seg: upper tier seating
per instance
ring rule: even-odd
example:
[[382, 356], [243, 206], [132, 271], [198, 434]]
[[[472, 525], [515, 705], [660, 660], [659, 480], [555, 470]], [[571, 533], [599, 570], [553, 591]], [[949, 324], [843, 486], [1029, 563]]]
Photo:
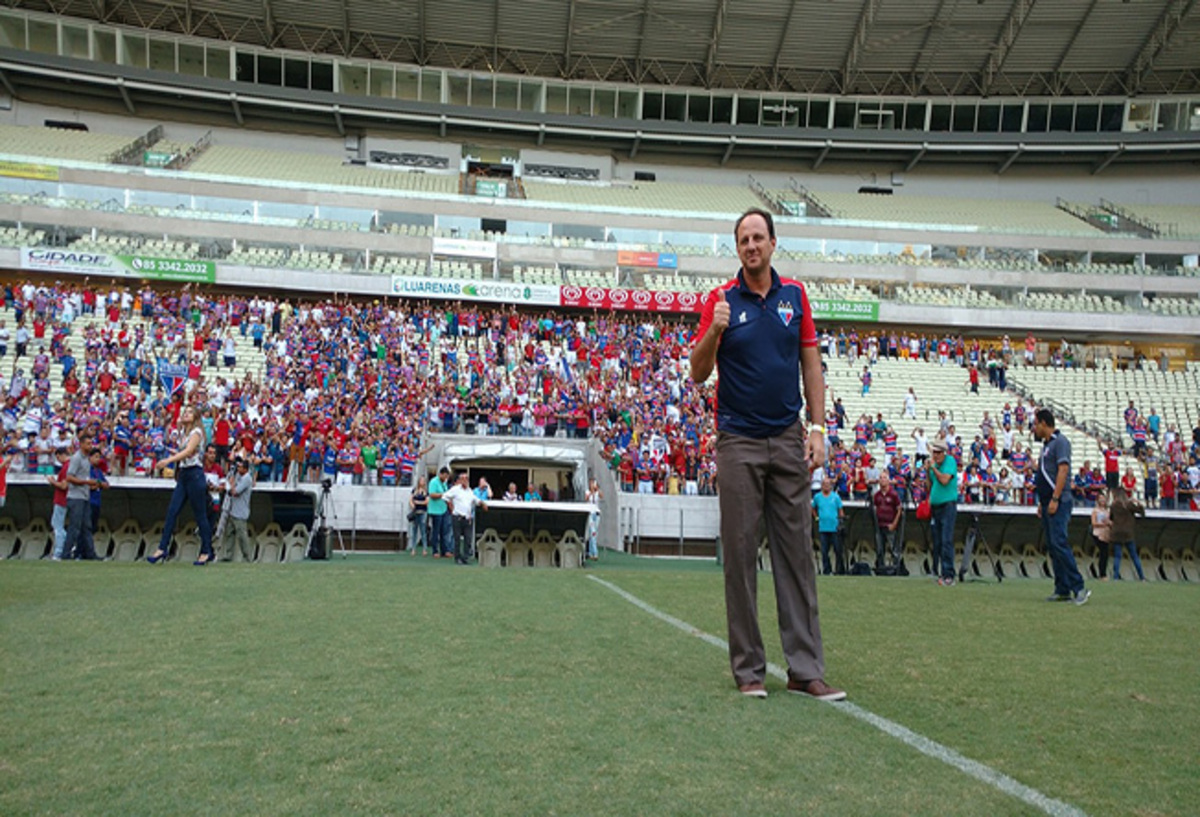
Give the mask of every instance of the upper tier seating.
[[47, 159], [58, 159], [97, 162], [106, 162], [111, 155], [119, 151], [133, 141], [130, 137], [117, 135], [44, 127], [28, 127], [0, 124], [0, 153]]
[[549, 201], [596, 207], [611, 207], [631, 209], [706, 212], [731, 214], [743, 212], [752, 207], [763, 207], [763, 203], [749, 187], [660, 182], [638, 182], [620, 185], [608, 185], [577, 183], [560, 183], [526, 180], [525, 185], [527, 199]]
[[1122, 204], [1123, 207], [1141, 221], [1150, 225], [1169, 235], [1184, 237], [1200, 237], [1200, 206], [1190, 205], [1163, 205], [1141, 204], [1132, 205]]
[[342, 156], [265, 150], [223, 145], [213, 145], [193, 162], [188, 172], [259, 179], [271, 179], [295, 182], [324, 184], [344, 187], [420, 191], [442, 194], [457, 194], [459, 185], [458, 174], [422, 173], [380, 169], [344, 164]]
[[907, 195], [877, 195], [824, 191], [814, 193], [822, 203], [829, 207], [835, 218], [913, 224], [966, 225], [1007, 232], [1054, 233], [1102, 235], [1102, 231], [1047, 203], [996, 199], [949, 198]]

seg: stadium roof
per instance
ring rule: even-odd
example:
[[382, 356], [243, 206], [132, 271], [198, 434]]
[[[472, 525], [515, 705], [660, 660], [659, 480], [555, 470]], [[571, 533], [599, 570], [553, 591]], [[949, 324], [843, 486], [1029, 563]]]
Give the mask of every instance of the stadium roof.
[[838, 94], [960, 96], [1061, 96], [1182, 94], [1200, 92], [1200, 0], [683, 0], [342, 0], [335, 2], [291, 0], [10, 0], [6, 6], [257, 46], [475, 71], [626, 83]]

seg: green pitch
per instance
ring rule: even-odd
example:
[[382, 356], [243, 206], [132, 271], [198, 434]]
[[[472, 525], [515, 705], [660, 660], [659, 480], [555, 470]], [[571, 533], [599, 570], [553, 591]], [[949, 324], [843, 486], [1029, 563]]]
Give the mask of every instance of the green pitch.
[[[721, 572], [712, 563], [647, 562], [608, 553], [588, 571], [484, 570], [400, 555], [281, 566], [0, 563], [0, 814], [344, 814], [483, 815], [1032, 814], [1037, 810], [824, 704], [788, 695], [774, 678], [766, 702], [736, 695], [722, 650], [665, 623], [587, 577], [594, 574], [705, 633], [725, 638]], [[921, 579], [830, 578], [819, 581], [829, 681], [848, 690], [852, 702], [1088, 814], [1194, 814], [1200, 794], [1200, 586], [1095, 582], [1087, 606], [1044, 603], [1050, 583], [1030, 580], [940, 588]], [[769, 574], [760, 576], [761, 617], [771, 660], [780, 663]]]

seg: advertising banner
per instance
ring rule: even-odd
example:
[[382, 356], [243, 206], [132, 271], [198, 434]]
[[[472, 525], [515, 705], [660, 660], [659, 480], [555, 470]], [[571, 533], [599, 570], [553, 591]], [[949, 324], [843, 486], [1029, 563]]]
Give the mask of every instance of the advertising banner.
[[859, 301], [853, 300], [813, 298], [810, 303], [815, 320], [832, 321], [865, 322], [877, 322], [879, 318], [879, 301]]
[[590, 309], [609, 309], [622, 311], [663, 312], [678, 313], [699, 312], [703, 296], [698, 293], [619, 289], [609, 289], [601, 287], [582, 287], [569, 285], [561, 287], [561, 306]]
[[57, 181], [59, 177], [59, 171], [57, 167], [53, 166], [22, 162], [6, 161], [0, 161], [0, 176], [6, 176], [47, 181]]
[[522, 305], [558, 306], [560, 302], [559, 287], [551, 285], [537, 285], [503, 281], [486, 281], [405, 276], [392, 276], [391, 294], [403, 297], [494, 302]]
[[677, 255], [673, 253], [664, 253], [618, 250], [618, 266], [627, 266], [676, 269], [678, 265]]
[[433, 238], [433, 254], [441, 256], [454, 256], [493, 259], [497, 257], [497, 242], [457, 239]]
[[79, 251], [69, 249], [37, 247], [21, 249], [21, 269], [47, 272], [122, 277], [170, 281], [214, 283], [216, 267], [215, 262], [199, 260], [154, 258], [134, 255], [113, 255], [108, 253]]

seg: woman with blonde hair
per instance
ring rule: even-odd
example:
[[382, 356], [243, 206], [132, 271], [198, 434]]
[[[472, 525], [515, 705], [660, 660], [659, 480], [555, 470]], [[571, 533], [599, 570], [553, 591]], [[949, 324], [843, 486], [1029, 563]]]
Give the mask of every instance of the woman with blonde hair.
[[1109, 556], [1111, 520], [1109, 509], [1108, 497], [1106, 493], [1100, 493], [1097, 498], [1097, 503], [1091, 514], [1091, 531], [1097, 555], [1097, 568], [1098, 578], [1103, 581], [1107, 580], [1107, 569]]
[[180, 447], [174, 454], [155, 463], [154, 471], [170, 466], [174, 466], [175, 487], [168, 507], [162, 535], [158, 548], [153, 555], [147, 557], [147, 561], [153, 564], [166, 560], [177, 518], [186, 500], [191, 507], [198, 527], [201, 540], [201, 553], [193, 565], [204, 566], [213, 561], [212, 532], [207, 513], [207, 486], [202, 464], [206, 438], [201, 415], [193, 406], [183, 406], [174, 433], [176, 445]]

